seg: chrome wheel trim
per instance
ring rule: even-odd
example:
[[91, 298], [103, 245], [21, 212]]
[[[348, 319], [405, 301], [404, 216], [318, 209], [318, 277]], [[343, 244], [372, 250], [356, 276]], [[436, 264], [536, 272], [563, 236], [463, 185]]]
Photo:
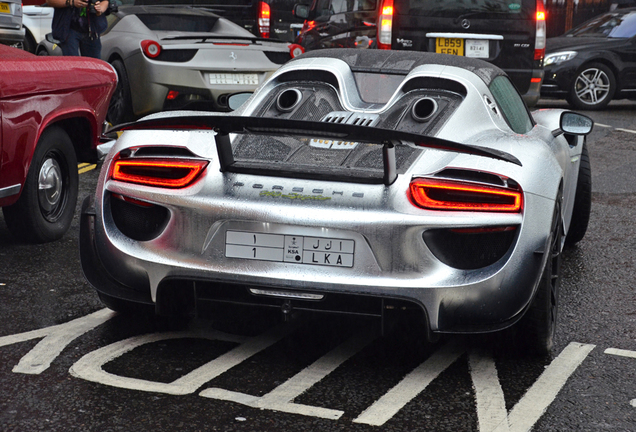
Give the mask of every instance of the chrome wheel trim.
[[38, 179], [38, 200], [42, 213], [47, 220], [54, 221], [58, 216], [60, 207], [62, 207], [64, 186], [62, 170], [57, 160], [49, 154], [40, 168]]
[[607, 98], [610, 92], [611, 88], [610, 80], [607, 74], [603, 70], [596, 68], [590, 68], [581, 72], [576, 78], [574, 87], [577, 98], [583, 103], [590, 105], [595, 105], [600, 103]]

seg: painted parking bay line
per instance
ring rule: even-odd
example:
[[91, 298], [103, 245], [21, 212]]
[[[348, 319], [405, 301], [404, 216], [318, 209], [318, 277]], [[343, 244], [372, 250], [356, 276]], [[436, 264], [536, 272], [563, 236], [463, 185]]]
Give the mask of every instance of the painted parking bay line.
[[81, 174], [92, 170], [96, 168], [98, 166], [95, 164], [82, 163], [78, 164], [78, 173]]
[[[555, 398], [568, 379], [593, 349], [594, 345], [572, 342], [551, 363], [509, 413], [506, 412], [502, 388], [497, 376], [496, 367], [492, 358], [484, 354], [471, 352], [469, 356], [471, 375], [475, 389], [479, 428], [479, 432], [529, 432]], [[463, 354], [463, 349], [450, 342], [431, 356], [393, 388], [362, 413], [354, 422], [378, 426], [382, 426]]]
[[[604, 351], [605, 355], [606, 354], [636, 359], [636, 351], [626, 350], [614, 348], [609, 348]], [[630, 405], [634, 407], [636, 407], [636, 399], [634, 399], [630, 401]]]
[[243, 404], [251, 407], [329, 419], [337, 420], [343, 415], [345, 411], [293, 403], [292, 401], [328, 375], [374, 340], [377, 336], [375, 332], [367, 332], [363, 334], [357, 334], [352, 337], [326, 354], [294, 376], [265, 395], [260, 397], [218, 388], [209, 388], [201, 392], [199, 396]]
[[[193, 393], [202, 385], [277, 342], [292, 332], [296, 327], [290, 325], [275, 327], [258, 336], [248, 338], [217, 331], [200, 332], [192, 331], [161, 333], [156, 333], [132, 337], [109, 345], [88, 353], [74, 364], [69, 371], [75, 377], [102, 384], [125, 389], [162, 393], [176, 395], [183, 395]], [[178, 379], [169, 383], [157, 382], [116, 375], [105, 371], [102, 366], [120, 356], [138, 347], [163, 340], [180, 339], [183, 338], [199, 338], [232, 342], [237, 343], [238, 346], [213, 360], [197, 368]]]

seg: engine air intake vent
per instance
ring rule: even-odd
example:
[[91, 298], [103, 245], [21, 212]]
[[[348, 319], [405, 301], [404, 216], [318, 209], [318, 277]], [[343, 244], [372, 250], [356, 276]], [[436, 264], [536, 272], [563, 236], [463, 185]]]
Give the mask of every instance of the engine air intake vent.
[[379, 121], [379, 115], [375, 114], [359, 113], [354, 113], [347, 111], [336, 111], [328, 114], [321, 120], [324, 122], [333, 123], [337, 123], [350, 124], [360, 126], [375, 126]]

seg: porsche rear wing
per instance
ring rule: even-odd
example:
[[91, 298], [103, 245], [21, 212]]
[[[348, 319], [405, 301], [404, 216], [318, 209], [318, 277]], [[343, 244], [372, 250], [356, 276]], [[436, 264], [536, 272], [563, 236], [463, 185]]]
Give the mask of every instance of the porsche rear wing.
[[[381, 145], [384, 171], [382, 182], [386, 185], [392, 184], [397, 178], [395, 147], [400, 144], [419, 149], [428, 148], [497, 159], [521, 166], [521, 162], [511, 154], [494, 149], [459, 143], [435, 137], [388, 129], [347, 124], [259, 117], [249, 117], [229, 115], [186, 115], [147, 119], [116, 126], [108, 132], [132, 130], [172, 129], [173, 130], [195, 130], [208, 129], [216, 132], [216, 141], [218, 154], [222, 171], [235, 172], [256, 172], [255, 168], [235, 160], [229, 134], [251, 134], [275, 136], [288, 136], [304, 138], [331, 139]], [[298, 177], [299, 172], [278, 172], [276, 175]], [[375, 182], [368, 178], [366, 182]]]

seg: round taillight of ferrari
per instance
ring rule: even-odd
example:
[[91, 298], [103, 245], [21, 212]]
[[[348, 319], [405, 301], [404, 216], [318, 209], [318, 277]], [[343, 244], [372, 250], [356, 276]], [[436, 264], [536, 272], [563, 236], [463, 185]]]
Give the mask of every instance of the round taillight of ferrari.
[[143, 40], [141, 43], [142, 53], [143, 51], [144, 55], [152, 59], [158, 57], [161, 52], [161, 45], [155, 41], [149, 40]]
[[301, 45], [297, 44], [290, 44], [289, 46], [290, 54], [291, 58], [295, 58], [304, 53], [304, 49]]

